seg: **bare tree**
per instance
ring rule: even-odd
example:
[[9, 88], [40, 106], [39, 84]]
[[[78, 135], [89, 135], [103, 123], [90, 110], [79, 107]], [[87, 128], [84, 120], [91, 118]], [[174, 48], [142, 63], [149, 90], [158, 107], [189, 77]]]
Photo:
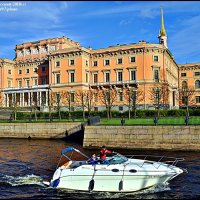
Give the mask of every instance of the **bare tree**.
[[188, 87], [187, 85], [183, 85], [178, 91], [178, 97], [177, 95], [179, 102], [179, 106], [185, 106], [186, 108], [186, 116], [190, 117], [189, 116], [189, 106], [195, 105], [195, 91], [194, 87]]
[[71, 118], [71, 112], [72, 106], [74, 103], [74, 97], [75, 97], [74, 93], [71, 92], [66, 90], [67, 91], [62, 91], [61, 94], [61, 101], [63, 105], [67, 105], [68, 109], [68, 117], [70, 121]]
[[78, 92], [77, 90], [75, 94], [76, 98], [76, 106], [77, 104], [80, 108], [81, 107], [83, 114], [83, 121], [85, 121], [85, 110], [87, 106], [87, 91], [85, 90], [78, 90]]
[[130, 88], [126, 88], [124, 92], [125, 104], [128, 108], [129, 114], [129, 120], [131, 117], [131, 111], [134, 111], [134, 118], [136, 117], [136, 113], [137, 105], [144, 100], [144, 91], [140, 89], [132, 88], [128, 87]]
[[12, 100], [11, 104], [13, 105], [11, 105], [13, 108], [13, 119], [16, 120], [17, 118], [17, 112], [19, 105], [18, 107], [18, 103], [17, 94], [15, 94], [12, 96]]
[[31, 118], [33, 110], [34, 112], [35, 119], [37, 122], [37, 107], [39, 102], [37, 101], [39, 101], [37, 97], [36, 101], [34, 101], [34, 97], [32, 93], [31, 92], [30, 99], [30, 112], [31, 110], [30, 115], [30, 120]]
[[154, 106], [157, 111], [157, 117], [159, 117], [160, 109], [166, 107], [169, 103], [169, 91], [168, 84], [166, 83], [163, 83], [159, 84], [153, 84], [155, 85], [151, 88], [150, 89], [149, 93], [150, 95], [150, 99]]
[[61, 111], [60, 113], [61, 107], [61, 103], [62, 95], [58, 92], [56, 92], [55, 96], [56, 96], [55, 100], [57, 111], [59, 115], [59, 120], [61, 120]]
[[88, 111], [88, 114], [90, 117], [91, 113], [91, 112], [97, 102], [96, 103], [94, 99], [95, 91], [91, 89], [89, 89], [88, 91], [87, 89], [86, 103], [86, 107]]
[[54, 104], [55, 95], [53, 91], [51, 90], [49, 90], [49, 117], [51, 122], [52, 118], [52, 112]]
[[104, 89], [100, 90], [99, 95], [101, 103], [105, 105], [107, 112], [107, 117], [108, 119], [112, 118], [112, 115], [111, 110], [114, 105], [114, 102], [116, 102], [117, 96], [117, 91], [115, 89], [111, 88], [107, 89]]

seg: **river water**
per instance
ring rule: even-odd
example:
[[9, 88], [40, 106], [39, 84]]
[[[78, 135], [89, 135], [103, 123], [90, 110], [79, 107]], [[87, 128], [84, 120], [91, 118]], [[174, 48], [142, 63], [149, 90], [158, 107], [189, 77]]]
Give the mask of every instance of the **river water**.
[[179, 167], [187, 168], [188, 172], [180, 175], [171, 181], [169, 185], [162, 188], [158, 188], [150, 189], [140, 192], [124, 194], [122, 193], [94, 192], [86, 192], [74, 191], [60, 190], [45, 186], [42, 182], [45, 180], [49, 182], [54, 172], [60, 157], [60, 151], [66, 147], [73, 146], [88, 155], [92, 155], [92, 153], [99, 153], [99, 149], [93, 150], [83, 149], [81, 144], [72, 141], [56, 140], [37, 140], [15, 139], [0, 139], [0, 199], [80, 199], [191, 199], [200, 197], [200, 152], [191, 152], [155, 151], [147, 151], [143, 150], [137, 151], [114, 149], [116, 151], [123, 154], [149, 154], [179, 157], [183, 157], [186, 159], [178, 164]]

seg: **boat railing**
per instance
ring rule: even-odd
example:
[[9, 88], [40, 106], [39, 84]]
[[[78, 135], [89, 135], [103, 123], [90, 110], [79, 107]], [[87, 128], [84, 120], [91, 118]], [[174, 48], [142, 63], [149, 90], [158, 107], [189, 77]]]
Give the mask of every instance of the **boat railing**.
[[[144, 164], [148, 162], [152, 164], [154, 167], [158, 169], [163, 163], [168, 164], [168, 165], [173, 167], [177, 165], [178, 162], [186, 160], [183, 158], [172, 157], [164, 156], [148, 155], [126, 155], [127, 158], [132, 159], [136, 159], [145, 160], [140, 164], [138, 164], [138, 166], [143, 167]], [[154, 165], [155, 163], [156, 162], [157, 165]]]

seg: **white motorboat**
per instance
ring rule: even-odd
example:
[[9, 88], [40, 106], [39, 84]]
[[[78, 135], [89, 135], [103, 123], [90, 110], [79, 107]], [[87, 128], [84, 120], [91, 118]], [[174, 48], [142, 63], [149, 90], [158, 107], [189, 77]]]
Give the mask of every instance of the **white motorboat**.
[[[88, 163], [89, 157], [81, 152], [77, 149], [73, 147], [69, 147], [61, 151], [61, 156], [56, 170], [50, 183], [50, 186], [57, 188], [64, 188], [73, 190], [90, 191], [123, 192], [132, 192], [137, 191], [154, 186], [168, 184], [168, 182], [184, 172], [187, 171], [176, 166], [179, 161], [183, 161], [183, 158], [178, 158], [162, 156], [140, 155], [131, 155], [125, 156], [115, 152], [110, 155], [107, 159], [108, 164], [100, 164], [102, 163], [92, 164]], [[77, 153], [85, 157], [85, 159], [81, 159], [75, 160], [71, 158]], [[69, 160], [64, 165], [61, 161], [63, 157]], [[72, 155], [67, 155], [70, 153]]]

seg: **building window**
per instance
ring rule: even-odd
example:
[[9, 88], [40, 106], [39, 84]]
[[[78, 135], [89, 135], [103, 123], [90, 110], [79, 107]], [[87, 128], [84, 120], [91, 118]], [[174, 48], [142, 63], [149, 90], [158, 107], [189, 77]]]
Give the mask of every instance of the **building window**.
[[123, 111], [123, 106], [119, 106], [119, 111]]
[[8, 74], [11, 74], [11, 70], [8, 70]]
[[45, 85], [46, 83], [46, 78], [42, 78], [41, 81], [42, 79], [42, 85]]
[[182, 96], [182, 104], [187, 105], [188, 105], [188, 96]]
[[88, 83], [88, 73], [86, 73], [86, 83]]
[[34, 68], [34, 73], [37, 73], [38, 71], [38, 69], [36, 68]]
[[181, 77], [186, 77], [186, 73], [181, 73]]
[[60, 74], [56, 74], [56, 83], [59, 84], [60, 84]]
[[8, 87], [12, 87], [12, 81], [10, 80], [8, 80]]
[[93, 66], [97, 66], [98, 64], [97, 60], [96, 62], [95, 60], [93, 63]]
[[182, 84], [182, 88], [185, 89], [189, 86], [187, 86], [187, 81], [183, 81]]
[[56, 93], [56, 101], [57, 105], [59, 105], [61, 97], [60, 93]]
[[30, 55], [31, 51], [30, 53], [30, 50], [26, 50], [25, 53], [26, 55]]
[[196, 96], [195, 99], [196, 99], [196, 103], [200, 103], [200, 96]]
[[75, 73], [74, 72], [70, 72], [70, 82], [73, 83], [75, 82]]
[[131, 57], [130, 60], [131, 63], [134, 63], [135, 61], [135, 57]]
[[130, 73], [130, 79], [131, 81], [135, 81], [136, 79], [136, 71], [135, 70], [131, 70]]
[[118, 95], [118, 101], [123, 101], [123, 92], [119, 92]]
[[93, 74], [93, 83], [98, 83], [98, 74]]
[[22, 87], [22, 80], [19, 80], [18, 83], [18, 87]]
[[123, 71], [119, 71], [118, 73], [117, 71], [117, 81], [123, 81], [123, 76], [121, 75], [123, 75], [122, 72]]
[[26, 73], [29, 74], [29, 69], [26, 69]]
[[155, 69], [154, 72], [154, 78], [155, 82], [159, 82], [159, 70]]
[[75, 61], [74, 60], [70, 60], [70, 65], [74, 65], [75, 63]]
[[60, 67], [60, 61], [56, 61], [55, 65], [56, 67]]
[[34, 85], [38, 85], [38, 79], [34, 79]]
[[94, 107], [94, 111], [98, 111], [98, 107]]
[[159, 102], [161, 97], [160, 96], [160, 90], [156, 90], [158, 91], [155, 91], [155, 96], [154, 97], [156, 102]]
[[105, 82], [110, 82], [110, 72], [106, 72], [105, 75]]
[[105, 60], [105, 65], [110, 65], [110, 60]]
[[42, 67], [42, 72], [46, 72], [46, 67]]
[[26, 86], [28, 86], [29, 88], [30, 84], [30, 80], [28, 78], [26, 81]]
[[158, 56], [153, 56], [153, 60], [154, 62], [158, 62], [159, 60], [158, 61]]
[[196, 89], [200, 88], [200, 81], [198, 80], [196, 80], [195, 83], [195, 87]]
[[86, 60], [86, 66], [88, 66], [88, 60]]
[[117, 64], [122, 64], [122, 58], [118, 58]]
[[195, 76], [199, 76], [200, 74], [200, 72], [195, 72]]
[[18, 72], [18, 74], [22, 74], [22, 70], [20, 69]]
[[56, 50], [56, 46], [51, 46], [50, 49], [50, 51], [55, 51]]
[[98, 102], [98, 93], [94, 93], [94, 101], [97, 102]]
[[23, 52], [21, 51], [20, 51], [16, 54], [20, 57], [23, 56]]

